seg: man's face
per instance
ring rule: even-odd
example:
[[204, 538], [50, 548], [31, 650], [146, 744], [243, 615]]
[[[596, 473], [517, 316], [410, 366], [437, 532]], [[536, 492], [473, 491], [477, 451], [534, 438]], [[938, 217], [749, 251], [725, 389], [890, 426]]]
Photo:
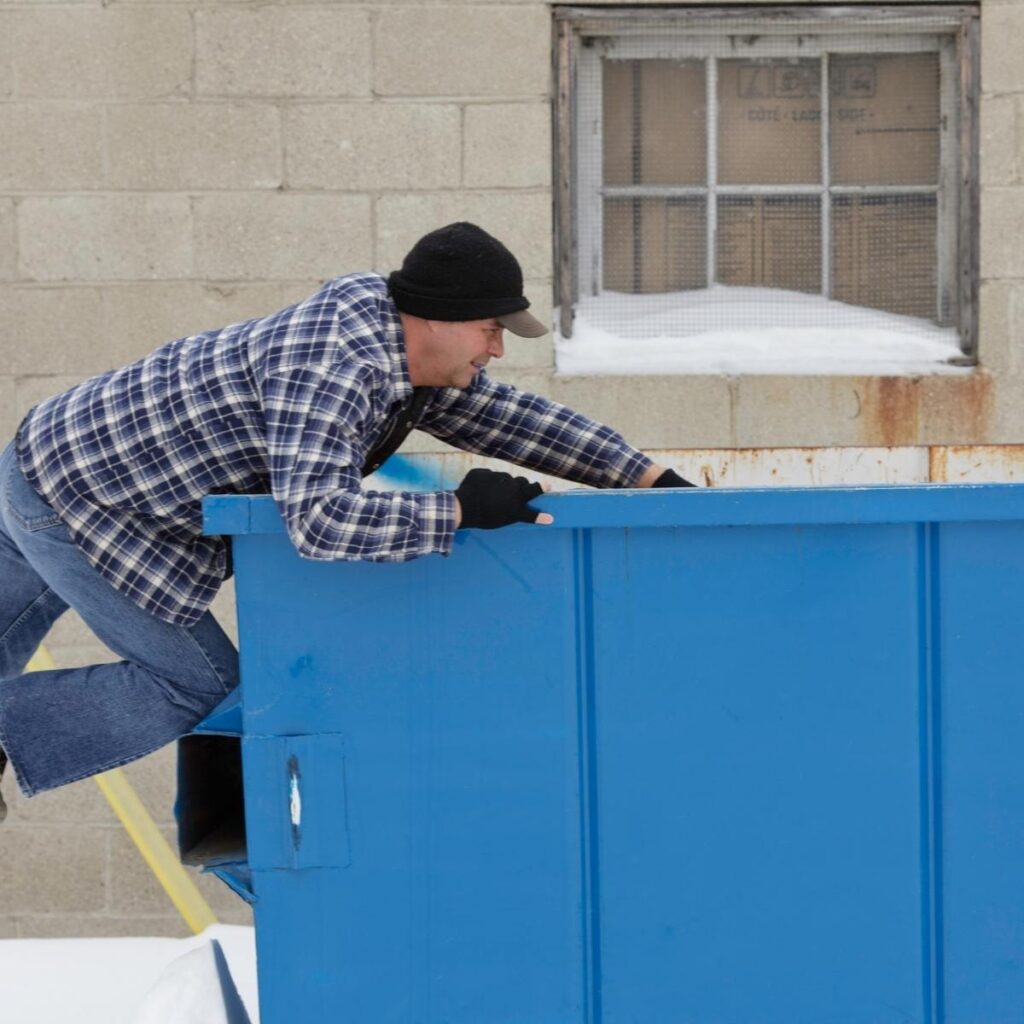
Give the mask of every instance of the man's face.
[[436, 387], [466, 388], [489, 361], [503, 356], [503, 329], [494, 318], [462, 322], [428, 321], [429, 329], [421, 347], [418, 371], [419, 380], [413, 382]]

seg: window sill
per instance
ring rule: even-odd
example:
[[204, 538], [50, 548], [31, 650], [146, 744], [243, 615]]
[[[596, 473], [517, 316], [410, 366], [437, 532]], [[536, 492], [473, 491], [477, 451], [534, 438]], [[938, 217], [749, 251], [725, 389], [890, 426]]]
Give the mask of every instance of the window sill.
[[632, 444], [649, 449], [800, 447], [877, 447], [1014, 443], [1024, 437], [1023, 380], [964, 366], [954, 372], [912, 375], [854, 374], [667, 374], [573, 375], [555, 372], [546, 391], [552, 398], [617, 428]]

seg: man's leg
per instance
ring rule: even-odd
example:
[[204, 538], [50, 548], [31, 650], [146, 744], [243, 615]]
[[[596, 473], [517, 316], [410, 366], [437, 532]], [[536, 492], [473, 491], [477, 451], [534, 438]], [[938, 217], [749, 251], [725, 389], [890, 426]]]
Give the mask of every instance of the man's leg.
[[[0, 620], [0, 680], [20, 675], [33, 654], [54, 623], [68, 606], [31, 567], [7, 533], [2, 517], [0, 517]], [[0, 456], [0, 483], [9, 474], [12, 453], [9, 449]], [[0, 780], [8, 764], [6, 751], [0, 745]], [[0, 822], [6, 817], [7, 807], [0, 792]]]
[[102, 642], [123, 659], [117, 663], [30, 673], [0, 680], [0, 745], [5, 749], [24, 793], [31, 795], [139, 758], [187, 732], [238, 683], [238, 656], [232, 644], [209, 612], [192, 628], [171, 625], [149, 614], [115, 589], [93, 569], [50, 508], [32, 490], [14, 463], [0, 458], [0, 518], [11, 541], [42, 580], [68, 606], [74, 608]]

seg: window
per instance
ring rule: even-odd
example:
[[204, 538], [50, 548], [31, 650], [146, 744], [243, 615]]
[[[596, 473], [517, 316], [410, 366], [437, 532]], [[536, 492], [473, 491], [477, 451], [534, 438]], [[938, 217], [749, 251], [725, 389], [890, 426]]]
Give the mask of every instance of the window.
[[947, 362], [970, 364], [975, 358], [977, 257], [976, 141], [977, 15], [971, 6], [932, 5], [891, 10], [815, 7], [747, 9], [557, 9], [558, 286], [561, 336], [569, 339], [581, 318], [600, 329], [644, 322], [649, 335], [713, 337], [723, 320], [782, 327], [805, 322], [847, 328], [885, 325], [950, 339]]

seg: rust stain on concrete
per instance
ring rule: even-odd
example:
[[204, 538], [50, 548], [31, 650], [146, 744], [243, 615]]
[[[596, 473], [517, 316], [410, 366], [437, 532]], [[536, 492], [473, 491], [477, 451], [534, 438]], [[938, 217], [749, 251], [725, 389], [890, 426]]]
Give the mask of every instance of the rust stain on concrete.
[[903, 445], [913, 445], [919, 442], [921, 378], [901, 377], [878, 377], [866, 379], [863, 388], [858, 390], [863, 441], [867, 446], [893, 447]]
[[935, 434], [940, 432], [948, 436], [938, 439], [960, 442], [983, 443], [989, 435], [989, 426], [993, 403], [993, 377], [986, 373], [977, 373], [966, 377], [950, 378], [951, 387], [929, 419], [935, 419], [935, 428], [931, 433]]

